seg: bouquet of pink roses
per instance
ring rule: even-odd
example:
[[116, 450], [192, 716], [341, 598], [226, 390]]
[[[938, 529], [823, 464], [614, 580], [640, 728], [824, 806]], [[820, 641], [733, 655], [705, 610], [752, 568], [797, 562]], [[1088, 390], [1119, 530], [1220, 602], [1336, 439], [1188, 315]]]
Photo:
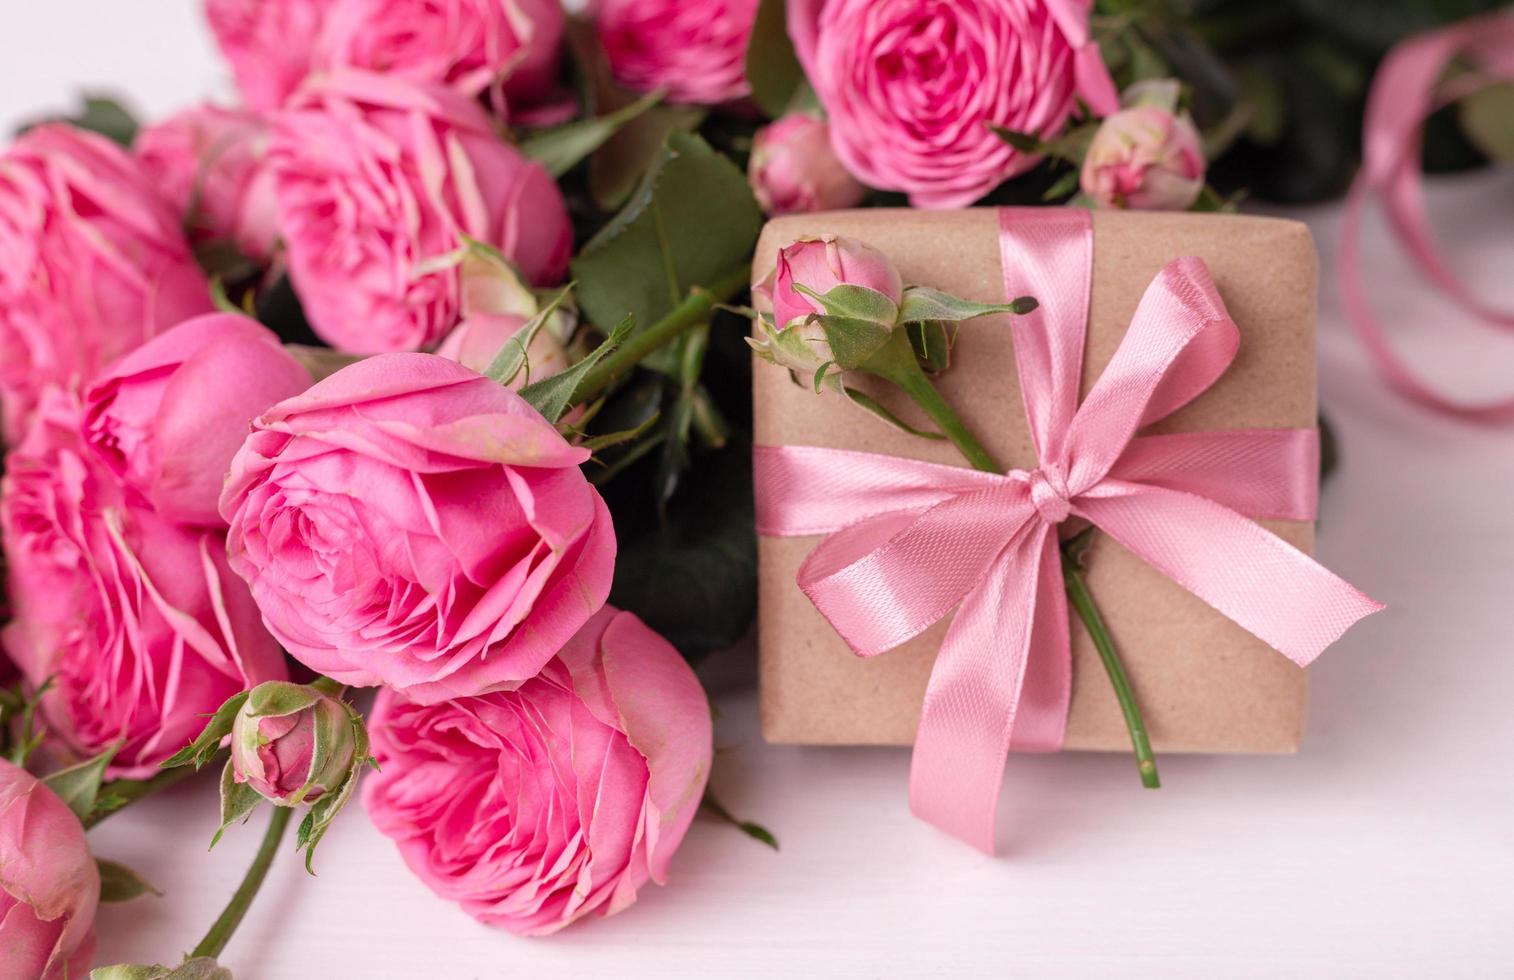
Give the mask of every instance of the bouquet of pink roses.
[[[271, 802], [266, 842], [241, 889], [182, 966], [106, 968], [99, 977], [209, 977], [294, 816], [306, 860], [358, 786], [369, 816], [429, 887], [482, 921], [531, 936], [627, 908], [648, 881], [660, 882], [699, 807], [771, 843], [765, 829], [735, 820], [705, 792], [713, 760], [711, 709], [690, 664], [746, 635], [756, 603], [747, 286], [762, 215], [907, 202], [927, 209], [1034, 199], [1111, 208], [1224, 209], [1234, 202], [1205, 182], [1210, 161], [1229, 154], [1241, 185], [1290, 151], [1267, 126], [1302, 100], [1265, 90], [1224, 35], [1155, 3], [1022, 0], [943, 4], [896, 0], [599, 0], [579, 19], [551, 0], [206, 0], [206, 16], [242, 94], [239, 106], [200, 105], [139, 129], [120, 108], [96, 99], [83, 117], [32, 126], [0, 153], [0, 525], [6, 589], [0, 707], [0, 978], [80, 976], [90, 963], [95, 904], [148, 890], [131, 870], [91, 857], [83, 830], [160, 787], [220, 763], [222, 831]], [[1033, 297], [991, 310], [904, 286], [886, 259], [829, 241], [794, 246], [752, 346], [817, 389], [876, 367], [864, 347], [879, 324], [911, 379], [944, 367], [954, 321], [991, 312], [1028, 312]]]

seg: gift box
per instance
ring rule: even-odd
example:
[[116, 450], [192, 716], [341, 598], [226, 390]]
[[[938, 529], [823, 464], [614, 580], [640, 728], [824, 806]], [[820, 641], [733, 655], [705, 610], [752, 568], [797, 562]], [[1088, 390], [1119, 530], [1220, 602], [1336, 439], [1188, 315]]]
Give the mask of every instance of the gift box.
[[[1143, 433], [1311, 427], [1316, 424], [1315, 326], [1316, 254], [1307, 226], [1295, 221], [1224, 214], [1100, 212], [1092, 214], [1093, 266], [1082, 383], [1085, 396], [1114, 354], [1146, 289], [1164, 265], [1181, 256], [1201, 257], [1240, 332], [1240, 350], [1228, 370], [1198, 398]], [[1297, 749], [1307, 713], [1305, 671], [1101, 532], [1095, 533], [1086, 558], [1086, 581], [1120, 652], [1156, 751], [1287, 753]], [[767, 740], [780, 743], [909, 745], [914, 741], [928, 680], [951, 616], [902, 645], [872, 658], [858, 658], [795, 583], [799, 567], [819, 537], [760, 537], [758, 647], [762, 727]], [[799, 238], [831, 234], [858, 238], [891, 256], [906, 283], [925, 285], [981, 303], [1006, 302], [996, 211], [988, 208], [948, 212], [874, 209], [782, 217], [767, 224], [755, 253], [754, 281], [768, 275], [778, 249]], [[759, 445], [829, 447], [965, 466], [955, 447], [891, 428], [829, 389], [818, 394], [780, 369], [759, 362], [754, 372], [755, 439]], [[940, 390], [997, 460], [1014, 469], [1035, 467], [1006, 316], [996, 315], [961, 323], [949, 370], [937, 378]], [[1130, 751], [1130, 737], [1108, 677], [1086, 631], [1075, 617], [1071, 625], [1072, 689], [1063, 749]], [[895, 389], [860, 377], [854, 383], [904, 419], [925, 427], [924, 416]], [[1308, 553], [1314, 530], [1309, 522], [1260, 520], [1263, 527]]]

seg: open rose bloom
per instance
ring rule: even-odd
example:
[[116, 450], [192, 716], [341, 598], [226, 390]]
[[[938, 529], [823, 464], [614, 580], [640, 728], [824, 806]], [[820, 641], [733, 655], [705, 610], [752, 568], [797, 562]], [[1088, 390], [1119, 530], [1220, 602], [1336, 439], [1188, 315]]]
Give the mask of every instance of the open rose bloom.
[[81, 980], [87, 975], [95, 945], [93, 926], [100, 894], [100, 877], [78, 818], [53, 791], [22, 769], [0, 758], [0, 980]]
[[234, 314], [214, 313], [187, 320], [124, 357], [85, 392], [84, 436], [98, 458], [130, 489], [150, 502], [158, 514], [175, 523], [219, 525], [218, 501], [231, 459], [244, 440], [251, 420], [275, 403], [306, 389], [312, 381], [308, 373], [285, 349], [272, 332], [249, 318]]
[[616, 80], [632, 90], [646, 92], [662, 88], [673, 102], [711, 105], [743, 98], [751, 91], [745, 76], [745, 55], [759, 0], [602, 0], [593, 7], [604, 48]]
[[247, 588], [227, 567], [220, 531], [170, 524], [138, 495], [128, 492], [85, 446], [79, 430], [81, 411], [73, 398], [50, 389], [25, 440], [7, 456], [7, 471], [0, 485], [0, 536], [4, 544], [13, 619], [0, 634], [6, 649], [34, 687], [52, 679], [42, 702], [50, 730], [85, 757], [121, 743], [109, 771], [110, 777], [146, 778], [204, 727], [206, 716], [232, 695], [259, 681], [284, 677], [284, 662], [275, 642], [261, 626]]
[[137, 132], [132, 150], [157, 191], [173, 205], [196, 242], [226, 242], [234, 245], [246, 257], [259, 260], [269, 257], [277, 237], [270, 175], [262, 163], [269, 137], [265, 118], [247, 111], [205, 104], [189, 108]]
[[159, 196], [148, 175], [124, 150], [103, 138], [60, 123], [31, 129], [0, 156], [0, 387], [6, 440], [19, 441], [42, 388], [50, 384], [77, 385], [88, 381], [109, 363], [164, 328], [212, 307], [208, 284], [192, 256], [173, 208]]
[[1061, 133], [1081, 97], [1097, 115], [1112, 112], [1118, 102], [1114, 86], [1087, 31], [1090, 0], [967, 0], [948, 4], [931, 0], [789, 0], [788, 27], [798, 55], [829, 116], [832, 144], [845, 167], [869, 186], [905, 192], [917, 207], [948, 208], [969, 205], [1006, 179], [1030, 169], [1039, 159], [1007, 145], [989, 128], [990, 124], [1048, 139]]
[[299, 661], [346, 684], [392, 686], [423, 703], [513, 686], [531, 678], [603, 603], [608, 595], [616, 544], [608, 510], [579, 467], [589, 452], [569, 445], [554, 427], [515, 393], [451, 360], [427, 354], [390, 354], [359, 361], [263, 414], [235, 459], [220, 509], [230, 524], [228, 543], [232, 565], [248, 582], [269, 628]]
[[548, 172], [503, 140], [481, 106], [449, 89], [364, 72], [346, 71], [327, 76], [301, 92], [292, 109], [279, 115], [269, 155], [289, 274], [315, 331], [334, 347], [354, 354], [416, 350], [438, 343], [458, 322], [461, 300], [458, 266], [442, 261], [471, 238], [499, 249], [535, 285], [553, 284], [565, 273], [572, 246], [572, 231], [562, 196]]
[[549, 934], [585, 916], [614, 914], [631, 904], [646, 881], [665, 882], [669, 864], [700, 804], [713, 753], [710, 706], [691, 669], [671, 646], [632, 615], [606, 606], [535, 677], [515, 690], [421, 706], [389, 691], [381, 692], [370, 723], [379, 770], [364, 783], [364, 802], [378, 829], [395, 840], [406, 862], [431, 888], [481, 921], [524, 935]]
[[313, 48], [326, 12], [333, 4], [333, 0], [205, 0], [206, 17], [223, 54], [229, 62], [245, 103], [253, 110], [265, 111], [277, 108], [286, 100], [310, 71]]
[[557, 91], [557, 74], [566, 16], [558, 0], [335, 0], [323, 21], [313, 55], [316, 71], [352, 68], [404, 77], [415, 81], [446, 84], [467, 97], [496, 92], [504, 115], [513, 121], [560, 121], [574, 106]]

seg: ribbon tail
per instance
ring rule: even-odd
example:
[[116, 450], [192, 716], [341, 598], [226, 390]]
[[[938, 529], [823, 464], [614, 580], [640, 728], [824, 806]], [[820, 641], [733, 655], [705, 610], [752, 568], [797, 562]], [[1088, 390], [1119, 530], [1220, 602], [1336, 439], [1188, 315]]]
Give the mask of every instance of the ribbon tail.
[[1300, 666], [1307, 665], [1357, 621], [1384, 608], [1323, 566], [1256, 523], [1215, 502], [1196, 495], [1153, 485], [1107, 480], [1078, 499], [1074, 512], [1087, 518], [1128, 549]]
[[1054, 535], [1048, 526], [1037, 523], [1032, 531], [1007, 545], [981, 583], [966, 596], [945, 637], [930, 680], [912, 758], [910, 803], [914, 814], [988, 854], [994, 853], [995, 819], [1007, 754], [1011, 747], [1050, 750], [1060, 747], [1071, 683], [1068, 630]]

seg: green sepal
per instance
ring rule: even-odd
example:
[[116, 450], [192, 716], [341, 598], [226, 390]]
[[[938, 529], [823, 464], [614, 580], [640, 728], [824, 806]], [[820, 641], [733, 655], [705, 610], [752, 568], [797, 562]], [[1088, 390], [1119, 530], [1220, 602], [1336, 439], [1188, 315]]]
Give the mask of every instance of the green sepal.
[[820, 294], [802, 283], [794, 283], [794, 290], [822, 304], [825, 315], [847, 318], [867, 320], [890, 328], [899, 318], [899, 307], [888, 295], [868, 287], [845, 283], [834, 286], [824, 294]]
[[244, 711], [249, 718], [282, 717], [296, 713], [317, 703], [322, 695], [305, 685], [284, 681], [268, 681], [258, 685], [250, 691]]
[[528, 350], [531, 343], [542, 328], [570, 296], [574, 283], [569, 283], [561, 288], [542, 308], [513, 335], [509, 338], [486, 370], [485, 376], [503, 385], [509, 385], [524, 366], [528, 368]]
[[174, 968], [158, 965], [149, 966], [124, 964], [93, 969], [89, 975], [89, 980], [234, 980], [231, 971], [219, 965], [214, 959], [207, 957], [195, 957]]
[[944, 321], [930, 320], [906, 324], [906, 329], [912, 346], [923, 367], [930, 373], [939, 373], [949, 369], [951, 361], [951, 350], [954, 344], [956, 331]]
[[821, 326], [833, 361], [843, 372], [858, 369], [887, 344], [892, 334], [893, 330], [874, 321], [835, 316], [815, 315], [816, 322]]
[[90, 759], [44, 777], [41, 782], [54, 792], [83, 823], [94, 809], [106, 769], [121, 746], [117, 743]]
[[1004, 313], [1019, 315], [1027, 314], [1037, 309], [1038, 303], [1033, 297], [1019, 297], [1008, 303], [998, 304], [986, 304], [969, 301], [932, 288], [921, 286], [911, 286], [904, 291], [899, 316], [900, 321], [907, 324], [931, 321], [957, 322], [991, 314]]
[[218, 751], [222, 740], [230, 733], [236, 716], [249, 697], [249, 692], [243, 691], [231, 697], [218, 708], [200, 734], [187, 746], [162, 763], [160, 768], [167, 769], [193, 763], [196, 769], [202, 768]]
[[633, 331], [635, 321], [633, 316], [626, 316], [612, 331], [605, 342], [565, 371], [526, 386], [518, 393], [549, 421], [556, 423], [566, 411], [576, 390], [590, 370], [604, 357], [620, 346]]
[[561, 177], [600, 148], [625, 125], [659, 103], [665, 95], [662, 91], [655, 91], [605, 115], [578, 120], [532, 134], [521, 142], [519, 148], [525, 156], [540, 163], [555, 179]]
[[371, 763], [378, 768], [369, 751], [370, 747], [364, 719], [344, 701], [354, 740], [353, 757], [346, 776], [337, 790], [324, 796], [312, 805], [297, 830], [296, 849], [304, 848], [307, 873], [313, 875], [313, 857], [315, 848], [326, 832], [331, 822], [350, 799], [358, 783], [361, 769]]
[[215, 848], [226, 828], [233, 822], [246, 820], [263, 798], [250, 784], [236, 782], [233, 762], [228, 761], [223, 769], [220, 782], [221, 822], [210, 843], [210, 848]]
[[582, 448], [595, 452], [635, 440], [651, 429], [661, 418], [661, 411], [655, 411], [652, 415], [633, 428], [599, 435], [580, 440], [577, 444]]
[[843, 384], [842, 390], [850, 401], [874, 415], [890, 425], [914, 436], [936, 440], [940, 440], [945, 438], [941, 433], [915, 428], [870, 396], [859, 390]]
[[150, 884], [135, 871], [123, 864], [105, 859], [96, 858], [96, 863], [99, 873], [101, 886], [99, 899], [103, 902], [120, 902], [132, 900], [148, 893], [161, 898], [163, 893]]

